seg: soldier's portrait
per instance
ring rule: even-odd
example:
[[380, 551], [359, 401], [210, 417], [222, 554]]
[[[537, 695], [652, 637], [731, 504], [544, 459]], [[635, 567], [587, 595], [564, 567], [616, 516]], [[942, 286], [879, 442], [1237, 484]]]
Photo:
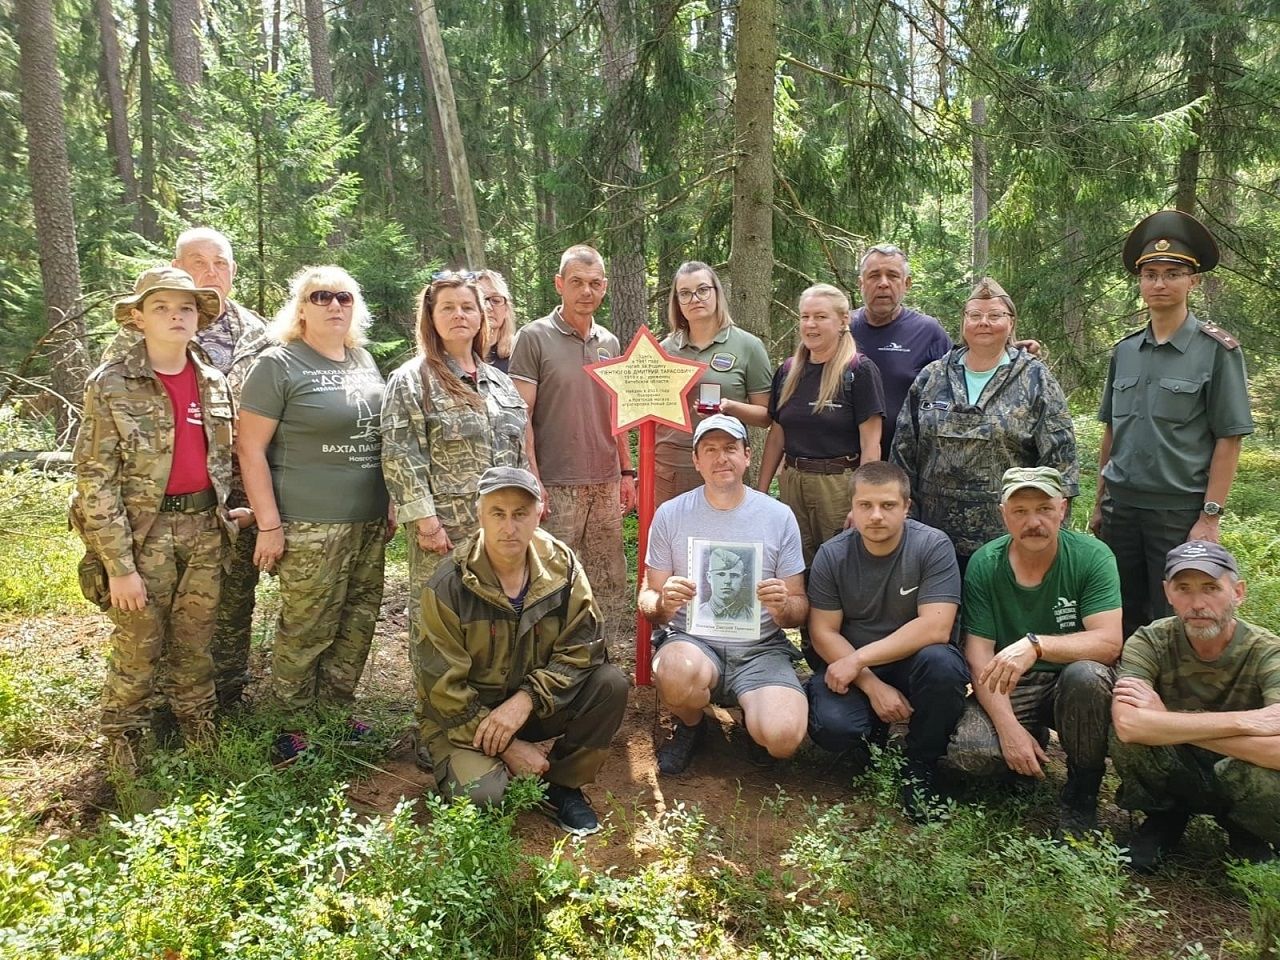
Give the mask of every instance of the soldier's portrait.
[[758, 562], [758, 552], [754, 546], [729, 546], [709, 542], [702, 549], [698, 564], [698, 621], [756, 622], [759, 615], [756, 593]]

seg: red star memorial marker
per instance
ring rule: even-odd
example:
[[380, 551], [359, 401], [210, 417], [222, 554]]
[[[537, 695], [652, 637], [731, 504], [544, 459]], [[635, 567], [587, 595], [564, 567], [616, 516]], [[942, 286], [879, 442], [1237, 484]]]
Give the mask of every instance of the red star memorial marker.
[[[640, 430], [639, 458], [638, 549], [637, 583], [643, 583], [648, 534], [655, 508], [654, 457], [656, 424], [660, 423], [689, 433], [693, 428], [687, 397], [708, 366], [704, 363], [674, 357], [664, 352], [646, 325], [640, 328], [622, 356], [586, 366], [587, 371], [610, 396], [614, 435], [638, 426]], [[636, 621], [636, 683], [641, 686], [650, 684], [651, 625], [637, 610]]]

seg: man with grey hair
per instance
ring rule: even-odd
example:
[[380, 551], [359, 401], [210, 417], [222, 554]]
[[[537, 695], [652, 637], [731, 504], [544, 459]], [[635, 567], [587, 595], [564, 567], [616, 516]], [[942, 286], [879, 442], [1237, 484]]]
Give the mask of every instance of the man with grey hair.
[[[200, 329], [190, 344], [204, 360], [226, 377], [237, 408], [245, 378], [256, 356], [270, 345], [265, 323], [258, 314], [230, 298], [237, 267], [230, 241], [223, 233], [207, 227], [196, 227], [184, 231], [177, 237], [172, 265], [189, 273], [198, 287], [216, 289], [221, 297], [222, 311], [214, 321]], [[253, 562], [256, 528], [249, 528], [236, 539], [230, 569], [224, 573], [216, 627], [211, 644], [219, 709], [224, 711], [238, 705], [249, 680], [248, 665], [255, 592], [260, 572]], [[125, 354], [139, 339], [136, 331], [126, 326], [105, 350], [103, 361]], [[227, 503], [229, 509], [248, 507], [237, 457], [233, 455], [231, 487]]]
[[881, 445], [886, 454], [891, 449], [897, 417], [911, 385], [923, 367], [947, 354], [952, 349], [952, 341], [937, 319], [905, 306], [903, 301], [912, 283], [911, 268], [905, 252], [892, 244], [878, 244], [869, 248], [859, 262], [859, 281], [863, 304], [851, 314], [851, 329], [859, 352], [873, 359], [880, 371], [884, 390], [885, 416]]
[[1129, 846], [1131, 866], [1142, 872], [1152, 870], [1181, 837], [1192, 814], [1212, 814], [1227, 832], [1232, 856], [1255, 861], [1274, 860], [1280, 837], [1280, 637], [1235, 616], [1246, 592], [1235, 557], [1215, 541], [1191, 540], [1168, 551], [1164, 570], [1163, 591], [1175, 614], [1138, 629], [1126, 642], [1114, 691], [1112, 759], [1121, 783], [1115, 797], [1119, 807], [1148, 814]]

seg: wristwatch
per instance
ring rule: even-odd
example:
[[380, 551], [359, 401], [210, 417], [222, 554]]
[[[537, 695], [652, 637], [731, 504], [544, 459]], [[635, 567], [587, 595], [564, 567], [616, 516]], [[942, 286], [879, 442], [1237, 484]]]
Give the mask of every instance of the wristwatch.
[[1214, 501], [1205, 501], [1202, 507], [1202, 513], [1208, 516], [1220, 516], [1224, 511], [1223, 505]]
[[1036, 634], [1032, 632], [1028, 632], [1025, 637], [1033, 647], [1036, 655], [1036, 659], [1039, 660], [1043, 657], [1043, 650], [1040, 640]]
[[620, 470], [621, 476], [633, 478], [633, 479], [637, 477], [637, 470], [630, 468], [625, 468]]

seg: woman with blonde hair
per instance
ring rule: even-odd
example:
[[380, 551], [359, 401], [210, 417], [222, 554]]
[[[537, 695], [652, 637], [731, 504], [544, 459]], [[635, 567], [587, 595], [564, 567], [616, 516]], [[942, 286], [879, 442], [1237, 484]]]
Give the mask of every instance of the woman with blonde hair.
[[[737, 326], [729, 314], [727, 300], [717, 272], [704, 262], [690, 261], [681, 264], [673, 278], [668, 299], [667, 316], [670, 332], [660, 344], [671, 355], [707, 363], [707, 368], [689, 397], [691, 422], [694, 427], [710, 412], [723, 412], [757, 428], [770, 426], [767, 409], [772, 368], [761, 339]], [[659, 425], [656, 431], [655, 464], [655, 506], [695, 488], [704, 482], [692, 465], [692, 434]], [[698, 399], [704, 385], [714, 385], [713, 390], [718, 393], [718, 410], [711, 404], [703, 404], [704, 413], [698, 410]]]
[[[246, 492], [259, 524], [253, 562], [262, 570], [278, 572], [281, 604], [273, 650], [270, 694], [276, 705], [287, 712], [298, 712], [318, 702], [350, 703], [364, 668], [380, 608], [383, 589], [384, 544], [395, 527], [380, 466], [379, 418], [384, 381], [371, 355], [362, 347], [370, 317], [355, 279], [338, 266], [305, 267], [292, 279], [289, 298], [269, 328], [280, 345], [264, 350], [250, 370], [242, 391], [237, 447]], [[304, 733], [291, 729], [276, 740], [276, 759], [287, 762], [307, 747]]]
[[798, 300], [799, 338], [795, 353], [778, 367], [773, 379], [768, 412], [773, 421], [762, 456], [759, 489], [766, 493], [780, 463], [784, 466], [779, 481], [780, 499], [794, 511], [800, 528], [806, 565], [811, 564], [819, 545], [846, 527], [850, 511], [852, 473], [862, 461], [880, 460], [880, 440], [883, 423], [884, 399], [880, 373], [874, 362], [858, 353], [849, 328], [850, 303], [844, 293], [830, 284], [817, 284], [804, 290]]
[[487, 321], [488, 333], [488, 351], [483, 356], [484, 362], [506, 374], [514, 342], [518, 322], [509, 288], [502, 274], [498, 271], [485, 269], [475, 275]]

